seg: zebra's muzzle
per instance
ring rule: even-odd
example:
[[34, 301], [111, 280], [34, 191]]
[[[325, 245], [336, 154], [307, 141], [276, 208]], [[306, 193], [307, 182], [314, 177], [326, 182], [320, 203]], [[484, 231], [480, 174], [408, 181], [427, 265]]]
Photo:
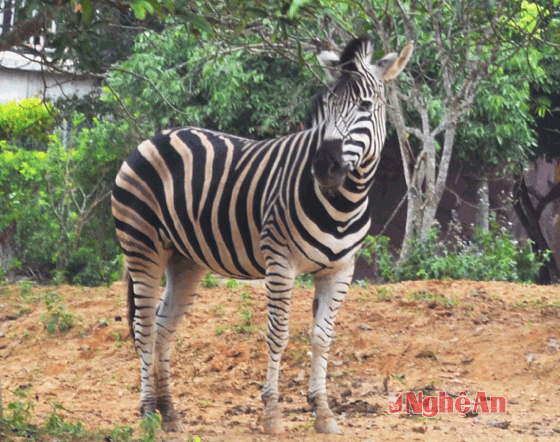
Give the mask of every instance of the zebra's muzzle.
[[342, 185], [349, 171], [349, 166], [344, 161], [342, 155], [342, 140], [328, 140], [323, 142], [312, 161], [312, 173], [320, 187], [330, 190], [336, 189]]

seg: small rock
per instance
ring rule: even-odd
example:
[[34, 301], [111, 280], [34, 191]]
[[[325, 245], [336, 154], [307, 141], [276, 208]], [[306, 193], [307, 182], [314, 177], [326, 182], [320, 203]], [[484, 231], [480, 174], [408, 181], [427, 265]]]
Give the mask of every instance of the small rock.
[[437, 358], [432, 350], [426, 349], [424, 349], [415, 356], [418, 358], [428, 358], [432, 359], [437, 360]]
[[531, 364], [532, 363], [534, 359], [534, 355], [533, 354], [529, 354], [526, 359], [528, 364]]
[[422, 427], [418, 426], [420, 427], [413, 427], [412, 430], [414, 432], [422, 434], [426, 433], [426, 427]]
[[502, 429], [508, 429], [510, 425], [510, 421], [500, 420], [486, 420], [481, 422], [482, 423], [488, 426], [490, 426]]
[[553, 338], [550, 338], [547, 343], [547, 347], [548, 347], [554, 351], [556, 351], [560, 350], [560, 343], [557, 339]]
[[252, 408], [248, 405], [238, 405], [226, 411], [226, 415], [230, 415], [231, 416], [236, 415], [249, 414], [252, 412]]
[[362, 324], [358, 325], [358, 327], [360, 330], [372, 330], [372, 327], [366, 324]]
[[361, 381], [356, 379], [356, 380], [353, 381], [351, 386], [355, 389], [360, 389], [362, 387], [362, 383]]
[[341, 397], [348, 397], [352, 395], [352, 391], [349, 389], [347, 389], [341, 393]]
[[86, 345], [81, 345], [80, 348], [80, 350], [86, 352], [90, 350], [91, 348], [90, 346]]
[[550, 437], [557, 436], [557, 434], [554, 430], [550, 429], [534, 429], [531, 434], [538, 437]]
[[300, 371], [296, 377], [292, 380], [297, 384], [298, 384], [304, 381], [305, 375], [303, 371]]

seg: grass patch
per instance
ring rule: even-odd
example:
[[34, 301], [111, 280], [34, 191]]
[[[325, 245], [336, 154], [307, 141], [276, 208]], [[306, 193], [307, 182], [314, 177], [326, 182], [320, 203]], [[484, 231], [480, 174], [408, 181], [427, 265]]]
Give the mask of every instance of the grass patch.
[[227, 325], [220, 325], [215, 328], [214, 333], [216, 336], [220, 336], [226, 332], [229, 328], [229, 326]]
[[210, 312], [213, 316], [217, 317], [221, 317], [223, 316], [225, 312], [224, 313], [225, 308], [224, 304], [220, 303], [218, 304], [216, 304], [211, 307]]
[[72, 328], [76, 322], [76, 316], [72, 313], [67, 311], [63, 304], [54, 304], [53, 302], [46, 300], [45, 302], [47, 309], [47, 313], [40, 316], [40, 320], [44, 323], [46, 328], [49, 333], [53, 333], [57, 331], [63, 332]]
[[218, 286], [219, 285], [219, 281], [217, 277], [211, 272], [208, 272], [205, 276], [201, 282], [201, 286], [205, 288], [213, 288]]
[[294, 287], [308, 289], [312, 289], [314, 286], [314, 279], [312, 275], [308, 273], [304, 273], [297, 276], [294, 281]]
[[234, 290], [234, 289], [238, 289], [240, 285], [238, 280], [230, 278], [226, 281], [225, 286], [226, 288]]
[[383, 301], [390, 301], [394, 296], [393, 290], [385, 286], [381, 286], [376, 288], [376, 301], [380, 302]]
[[440, 294], [433, 293], [429, 291], [418, 291], [414, 292], [407, 296], [407, 300], [414, 301], [430, 303], [437, 305], [441, 305], [445, 307], [454, 307], [458, 305], [459, 301], [451, 297]]
[[252, 317], [254, 316], [254, 311], [255, 305], [253, 299], [254, 299], [252, 294], [244, 290], [240, 295], [237, 309], [242, 319], [241, 323], [233, 326], [232, 331], [237, 334], [245, 334], [249, 335], [255, 330], [256, 326], [252, 321]]

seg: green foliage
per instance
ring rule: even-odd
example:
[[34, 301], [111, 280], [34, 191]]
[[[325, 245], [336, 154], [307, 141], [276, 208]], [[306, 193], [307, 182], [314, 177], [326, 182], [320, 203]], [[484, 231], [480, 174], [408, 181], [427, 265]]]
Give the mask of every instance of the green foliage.
[[[44, 151], [30, 150], [19, 144], [19, 137], [0, 141], [0, 232], [10, 226], [16, 226], [12, 241], [20, 271], [30, 269], [34, 275], [54, 276], [60, 282], [66, 279], [84, 285], [98, 285], [112, 282], [118, 278], [120, 266], [118, 249], [109, 207], [109, 190], [123, 157], [121, 142], [128, 141], [133, 145], [127, 124], [95, 120], [92, 127], [79, 129], [83, 118], [75, 113], [70, 132], [64, 135], [66, 146], [62, 144], [60, 135], [49, 135]], [[40, 119], [36, 124], [41, 127]]]
[[39, 98], [32, 98], [19, 101], [10, 101], [0, 106], [0, 140], [8, 141], [17, 144], [27, 149], [40, 149], [45, 147], [49, 141], [54, 128], [56, 111], [50, 104], [42, 102]]
[[389, 244], [390, 238], [383, 236], [375, 236], [368, 235], [365, 239], [361, 249], [356, 254], [357, 259], [361, 259], [374, 266], [375, 279], [379, 279], [384, 278], [390, 281], [394, 280], [392, 276], [395, 268], [395, 264], [394, 259], [389, 250]]
[[214, 332], [216, 336], [220, 336], [224, 333], [229, 329], [229, 326], [227, 325], [220, 325], [215, 328]]
[[436, 294], [429, 291], [418, 291], [410, 294], [407, 299], [414, 301], [426, 302], [440, 304], [446, 307], [452, 307], [458, 304], [458, 300], [446, 296], [442, 294]]
[[140, 426], [144, 433], [143, 437], [140, 440], [140, 442], [155, 442], [156, 438], [156, 432], [161, 426], [161, 418], [158, 413], [153, 413], [142, 420]]
[[48, 332], [53, 333], [57, 331], [63, 332], [68, 330], [74, 326], [76, 322], [76, 318], [74, 314], [65, 310], [64, 304], [55, 304], [55, 301], [46, 297], [45, 302], [47, 309], [47, 313], [42, 315], [40, 319], [45, 325]]
[[191, 125], [219, 130], [238, 135], [262, 138], [285, 134], [303, 119], [312, 95], [310, 74], [292, 63], [281, 58], [224, 47], [211, 40], [202, 40], [195, 35], [184, 30], [183, 26], [169, 23], [161, 33], [147, 32], [138, 36], [134, 49], [134, 54], [111, 73], [107, 95], [115, 98], [113, 92], [117, 93], [121, 101], [147, 134], [163, 128], [184, 125]]
[[464, 279], [480, 281], [502, 281], [530, 283], [537, 277], [539, 270], [547, 258], [547, 254], [539, 256], [532, 252], [530, 244], [520, 245], [505, 228], [500, 226], [496, 221], [492, 221], [491, 231], [477, 230], [472, 241], [466, 242], [457, 238], [443, 239], [439, 228], [433, 227], [425, 241], [413, 240], [410, 257], [404, 260], [397, 266], [394, 257], [388, 249], [388, 239], [368, 240], [365, 250], [359, 254], [370, 263], [375, 261], [383, 278], [389, 281], [396, 281], [426, 279]]
[[[53, 441], [68, 442], [88, 441], [137, 442], [153, 442], [157, 441], [156, 434], [161, 424], [161, 419], [157, 413], [142, 420], [137, 437], [133, 437], [134, 431], [132, 427], [116, 425], [110, 430], [91, 431], [84, 428], [83, 424], [79, 421], [72, 423], [65, 420], [61, 412], [66, 409], [60, 404], [55, 402], [51, 403], [52, 411], [47, 415], [44, 423], [39, 426], [32, 424], [34, 405], [33, 401], [15, 401], [4, 406], [4, 414], [0, 416], [0, 437], [8, 441], [15, 440], [25, 440], [31, 442]], [[186, 439], [201, 442], [199, 437]], [[20, 392], [18, 396], [23, 400], [25, 395]]]
[[55, 436], [80, 440], [89, 435], [89, 433], [83, 428], [83, 424], [79, 421], [74, 424], [66, 422], [58, 410], [64, 410], [64, 407], [60, 404], [55, 402], [51, 404], [53, 410], [44, 424], [42, 430], [48, 435]]
[[297, 276], [294, 281], [294, 286], [299, 288], [312, 289], [314, 286], [314, 279], [312, 275], [308, 273], [304, 273]]
[[104, 436], [103, 440], [107, 441], [108, 440], [116, 442], [128, 442], [132, 440], [133, 428], [127, 425], [122, 426], [120, 425], [116, 425], [110, 430], [102, 430], [100, 434]]
[[226, 288], [231, 289], [235, 289], [239, 288], [239, 281], [236, 279], [229, 278], [226, 282], [225, 285]]
[[232, 330], [237, 334], [250, 334], [255, 330], [255, 325], [252, 321], [252, 317], [254, 316], [254, 311], [255, 305], [253, 301], [253, 296], [249, 293], [244, 291], [240, 294], [238, 307], [238, 311], [242, 319], [242, 322], [233, 326]]
[[219, 281], [217, 277], [211, 272], [208, 272], [205, 276], [201, 282], [201, 286], [205, 288], [213, 288], [219, 286]]
[[32, 416], [32, 412], [34, 408], [34, 403], [30, 401], [23, 402], [19, 401], [9, 403], [4, 409], [6, 413], [5, 416], [0, 417], [0, 423], [3, 424], [0, 429], [5, 426], [7, 431], [9, 428], [9, 430], [20, 436], [29, 436], [37, 433], [37, 428], [31, 425], [29, 421]]

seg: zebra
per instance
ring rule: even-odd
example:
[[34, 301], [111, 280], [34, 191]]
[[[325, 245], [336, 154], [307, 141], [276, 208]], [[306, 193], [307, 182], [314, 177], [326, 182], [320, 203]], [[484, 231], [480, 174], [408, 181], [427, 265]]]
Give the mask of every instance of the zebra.
[[[346, 294], [353, 275], [354, 257], [370, 227], [370, 214], [368, 196], [386, 133], [385, 83], [400, 75], [414, 50], [410, 42], [398, 53], [391, 53], [372, 64], [373, 44], [368, 36], [349, 41], [340, 58], [325, 64], [325, 69], [334, 73], [334, 82], [316, 98], [308, 129], [275, 139], [256, 141], [202, 128], [188, 127], [165, 130], [144, 141], [127, 158], [118, 173], [112, 195], [112, 210], [128, 276], [128, 317], [135, 348], [140, 358], [141, 378], [140, 408], [143, 416], [160, 411], [163, 431], [182, 431], [183, 427], [174, 408], [170, 388], [170, 341], [182, 316], [192, 309], [199, 283], [208, 271], [229, 277], [265, 280], [268, 315], [266, 342], [268, 350], [268, 371], [261, 397], [264, 404], [263, 425], [265, 433], [274, 434], [283, 432], [278, 387], [280, 360], [288, 341], [290, 298], [295, 278], [301, 273], [312, 273], [315, 281], [315, 295], [312, 303], [313, 323], [311, 335], [312, 352], [308, 399], [315, 412], [315, 431], [322, 433], [338, 433], [337, 423], [327, 403], [326, 375], [328, 355], [337, 311]], [[160, 300], [158, 288], [165, 271], [166, 278], [165, 290]]]

